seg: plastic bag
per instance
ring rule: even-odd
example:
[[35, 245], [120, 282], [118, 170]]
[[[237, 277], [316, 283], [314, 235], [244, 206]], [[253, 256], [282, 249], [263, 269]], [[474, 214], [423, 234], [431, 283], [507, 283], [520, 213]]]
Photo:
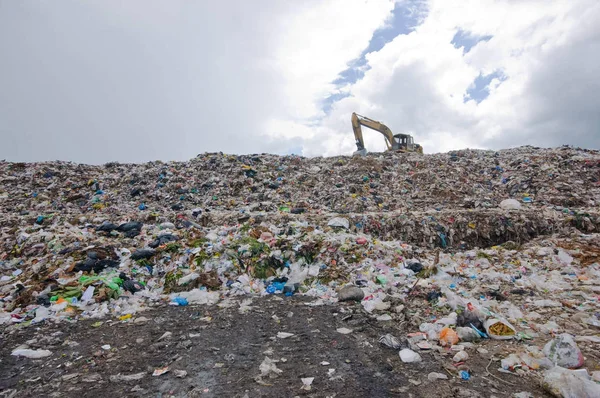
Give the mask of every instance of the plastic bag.
[[470, 342], [477, 341], [481, 339], [481, 336], [475, 330], [470, 327], [457, 327], [456, 331], [460, 341]]
[[439, 339], [439, 335], [444, 326], [443, 324], [422, 323], [419, 327], [419, 330], [427, 334], [427, 338], [431, 340], [437, 340]]
[[543, 352], [555, 365], [566, 368], [578, 368], [583, 366], [584, 360], [583, 355], [572, 336], [566, 333], [563, 333], [547, 343], [544, 347]]
[[469, 357], [468, 353], [465, 351], [459, 351], [454, 355], [453, 360], [455, 362], [461, 362], [466, 361]]
[[512, 370], [514, 366], [520, 364], [521, 362], [521, 358], [516, 354], [511, 354], [507, 357], [502, 359], [501, 362], [501, 367], [505, 370]]
[[218, 292], [209, 292], [205, 290], [196, 289], [192, 289], [191, 291], [185, 292], [176, 293], [171, 295], [171, 299], [178, 297], [186, 299], [189, 304], [205, 304], [212, 305], [218, 302], [220, 297]]
[[371, 299], [364, 299], [361, 303], [364, 308], [368, 313], [372, 313], [374, 311], [381, 311], [389, 309], [391, 305], [390, 302], [382, 302], [386, 295], [382, 293], [378, 293], [373, 295]]
[[380, 343], [388, 347], [395, 349], [400, 349], [401, 345], [400, 341], [394, 336], [390, 334], [387, 334], [380, 337], [379, 340]]
[[46, 307], [40, 306], [35, 311], [35, 317], [32, 321], [32, 323], [37, 323], [42, 321], [46, 319], [50, 316], [50, 312], [49, 311]]
[[473, 306], [471, 306], [472, 310], [467, 309], [457, 317], [457, 325], [463, 327], [474, 327], [482, 331], [484, 329], [482, 321], [486, 317]]
[[436, 320], [435, 324], [442, 324], [446, 326], [456, 325], [457, 321], [457, 313], [453, 312], [449, 314], [449, 316]]
[[39, 350], [27, 349], [17, 349], [12, 351], [11, 355], [14, 356], [21, 356], [32, 359], [39, 359], [52, 355], [52, 352], [48, 350], [38, 349]]
[[422, 360], [421, 356], [417, 353], [409, 349], [404, 349], [399, 352], [400, 359], [405, 363], [419, 362]]
[[446, 297], [447, 303], [455, 312], [459, 307], [465, 308], [467, 307], [467, 303], [459, 296], [446, 287], [445, 287], [441, 289], [441, 290], [445, 297]]
[[490, 318], [485, 321], [484, 325], [487, 333], [490, 338], [498, 340], [506, 340], [511, 339], [516, 335], [516, 330], [507, 320], [495, 318]]
[[449, 328], [443, 328], [440, 332], [439, 337], [440, 343], [444, 346], [457, 344], [459, 340], [457, 333], [453, 330]]
[[283, 371], [276, 366], [277, 360], [273, 360], [269, 357], [265, 357], [263, 361], [259, 367], [260, 373], [260, 377], [268, 376], [270, 378], [274, 378], [280, 375]]
[[509, 319], [513, 321], [517, 321], [518, 319], [522, 319], [524, 316], [522, 312], [518, 307], [513, 304], [509, 302], [508, 302], [501, 306], [499, 306], [505, 310], [505, 313]]
[[549, 359], [545, 357], [541, 357], [541, 358], [533, 356], [529, 354], [524, 353], [520, 355], [523, 364], [534, 370], [541, 369], [539, 368], [549, 369], [555, 366]]
[[500, 202], [500, 207], [505, 210], [517, 210], [521, 209], [521, 203], [514, 199], [506, 199]]
[[570, 370], [557, 366], [546, 372], [543, 382], [543, 385], [546, 390], [557, 397], [570, 398], [595, 398], [600, 397], [600, 386], [587, 378], [577, 371]]

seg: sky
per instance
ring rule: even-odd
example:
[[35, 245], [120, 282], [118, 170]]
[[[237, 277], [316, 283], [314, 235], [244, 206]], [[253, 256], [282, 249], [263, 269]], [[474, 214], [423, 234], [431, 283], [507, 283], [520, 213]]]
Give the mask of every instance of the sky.
[[[356, 148], [350, 121], [352, 111], [384, 123], [395, 133], [409, 133], [429, 154], [465, 148], [499, 149], [524, 145], [547, 147], [570, 145], [600, 150], [600, 0], [310, 0], [296, 1], [262, 0], [195, 1], [185, 0], [0, 0], [0, 160], [17, 161], [62, 160], [89, 163], [186, 160], [206, 151], [236, 154], [267, 153], [319, 156], [351, 155]], [[366, 148], [373, 153], [386, 149], [382, 135], [364, 128]]]

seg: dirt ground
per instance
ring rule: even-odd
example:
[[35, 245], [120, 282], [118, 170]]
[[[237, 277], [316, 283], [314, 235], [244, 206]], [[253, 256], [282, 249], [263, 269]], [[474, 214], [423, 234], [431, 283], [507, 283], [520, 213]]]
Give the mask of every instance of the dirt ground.
[[[397, 321], [377, 321], [357, 303], [311, 306], [314, 298], [269, 296], [253, 299], [246, 311], [239, 311], [244, 298], [231, 299], [229, 307], [210, 306], [160, 307], [138, 314], [129, 321], [103, 319], [42, 324], [28, 327], [11, 327], [4, 330], [0, 350], [0, 397], [98, 397], [113, 396], [134, 397], [413, 397], [510, 397], [513, 393], [527, 391], [538, 397], [545, 397], [538, 380], [531, 375], [518, 376], [498, 372], [499, 362], [493, 361], [486, 372], [492, 354], [514, 343], [485, 341], [470, 349], [467, 363], [472, 373], [470, 380], [460, 380], [452, 364], [452, 353], [421, 352], [423, 362], [405, 364], [399, 359], [398, 351], [378, 344], [379, 337], [387, 332], [401, 338], [419, 326]], [[39, 360], [11, 356], [11, 351], [25, 342], [31, 347], [49, 349], [53, 355]], [[266, 357], [280, 361], [275, 364], [283, 372], [276, 378], [263, 377], [261, 384], [255, 379], [260, 373], [259, 366]], [[428, 381], [430, 371], [448, 374], [448, 380]], [[310, 390], [303, 390], [301, 378], [315, 377]], [[159, 376], [152, 376], [153, 370], [167, 366], [170, 371]], [[294, 333], [290, 338], [276, 338], [278, 332]], [[475, 348], [486, 348], [490, 354], [478, 354]], [[338, 333], [337, 328], [352, 329], [350, 334]], [[161, 338], [167, 331], [172, 335]], [[181, 370], [188, 372], [182, 378]]]

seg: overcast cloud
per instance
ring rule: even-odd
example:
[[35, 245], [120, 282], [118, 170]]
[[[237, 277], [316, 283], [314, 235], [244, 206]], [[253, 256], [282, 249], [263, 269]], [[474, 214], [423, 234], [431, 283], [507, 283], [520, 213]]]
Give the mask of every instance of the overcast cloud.
[[[0, 158], [16, 161], [67, 160], [90, 163], [188, 159], [201, 152], [222, 151], [228, 153], [295, 153], [309, 156], [349, 154], [355, 149], [349, 115], [354, 111], [385, 122], [394, 132], [411, 132], [429, 153], [467, 147], [498, 148], [522, 145], [553, 146], [567, 144], [600, 149], [600, 3], [596, 0], [547, 1], [535, 0], [393, 1], [389, 0], [227, 1], [55, 1], [0, 0]], [[364, 131], [368, 150], [383, 150], [383, 139], [377, 133]], [[386, 42], [370, 52], [373, 37]], [[354, 79], [339, 79], [350, 70]]]

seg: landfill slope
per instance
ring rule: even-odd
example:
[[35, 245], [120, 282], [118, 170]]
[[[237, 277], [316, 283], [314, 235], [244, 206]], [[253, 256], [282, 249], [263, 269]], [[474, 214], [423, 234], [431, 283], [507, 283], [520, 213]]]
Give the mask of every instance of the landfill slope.
[[[0, 326], [6, 343], [1, 351], [0, 387], [9, 395], [45, 396], [51, 389], [62, 396], [111, 393], [117, 379], [133, 397], [161, 392], [177, 396], [292, 396], [387, 396], [406, 393], [426, 397], [433, 387], [439, 396], [472, 396], [521, 392], [541, 396], [580, 384], [593, 390], [599, 368], [600, 318], [600, 152], [568, 147], [548, 149], [522, 147], [498, 151], [466, 150], [430, 155], [387, 153], [359, 157], [303, 158], [299, 156], [202, 154], [186, 162], [112, 163], [95, 166], [62, 162], [24, 163], [0, 162]], [[553, 367], [561, 362], [543, 347], [556, 339], [586, 359], [574, 366]], [[247, 347], [245, 351], [218, 340], [233, 323], [238, 330], [223, 335]], [[154, 346], [137, 361], [128, 358], [130, 348]], [[180, 339], [170, 346], [154, 334], [167, 330]], [[299, 361], [304, 349], [330, 354], [331, 362], [313, 354]], [[236, 337], [245, 327], [261, 328], [262, 334]], [[586, 373], [561, 373], [555, 370], [570, 367], [586, 369]], [[304, 317], [286, 323], [280, 319], [282, 312]], [[50, 378], [41, 376], [48, 365], [60, 369]], [[218, 347], [235, 352], [221, 361]], [[300, 335], [280, 342], [278, 332]], [[335, 346], [343, 340], [354, 356]], [[207, 363], [192, 362], [201, 352]], [[137, 375], [131, 379], [118, 379], [125, 372]], [[347, 378], [361, 381], [349, 388]], [[118, 343], [111, 338], [112, 330], [120, 336]], [[177, 329], [177, 323], [194, 331]]]

